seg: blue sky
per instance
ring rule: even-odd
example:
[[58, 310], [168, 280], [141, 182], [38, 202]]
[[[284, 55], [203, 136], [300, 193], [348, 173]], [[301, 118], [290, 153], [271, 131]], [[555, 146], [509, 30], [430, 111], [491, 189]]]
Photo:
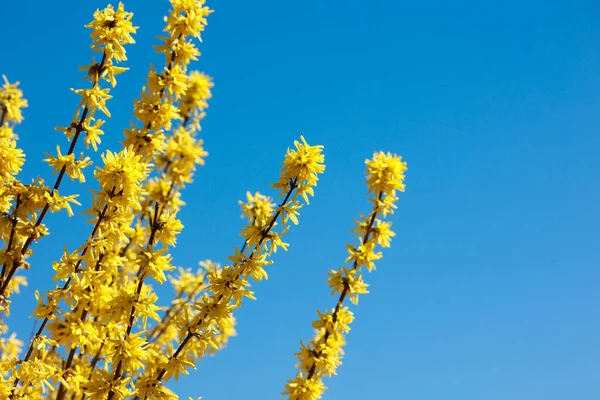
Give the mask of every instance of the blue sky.
[[[289, 234], [290, 252], [276, 255], [268, 281], [255, 285], [257, 302], [247, 301], [237, 315], [239, 335], [215, 357], [203, 360], [195, 371], [171, 386], [183, 396], [203, 396], [207, 399], [277, 399], [287, 378], [292, 377], [299, 340], [310, 338], [315, 311], [335, 305], [324, 280], [328, 269], [342, 265], [354, 218], [369, 208], [363, 181], [364, 159], [379, 149], [400, 154], [408, 161], [407, 188], [392, 219], [398, 236], [367, 280], [371, 291], [353, 310], [356, 318], [338, 376], [326, 381], [326, 399], [497, 400], [531, 400], [594, 399], [600, 396], [600, 262], [598, 152], [600, 148], [600, 6], [594, 1], [414, 2], [374, 0], [234, 1], [209, 3], [216, 11], [210, 18], [197, 68], [213, 76], [216, 84], [202, 132], [210, 157], [183, 195], [188, 204], [181, 216], [186, 227], [173, 251], [176, 265], [195, 267], [204, 258], [223, 263], [239, 240], [241, 224], [237, 202], [248, 190], [269, 193], [269, 184], [276, 179], [284, 151], [302, 132], [310, 143], [325, 145], [327, 168], [310, 206], [302, 210], [299, 226]], [[68, 89], [86, 85], [76, 67], [90, 63], [88, 32], [83, 26], [104, 3], [96, 1], [2, 2], [0, 34], [5, 39], [0, 72], [19, 82], [30, 104], [18, 132], [29, 161], [20, 177], [41, 176], [51, 181], [51, 169], [40, 160], [65, 139], [53, 127], [68, 124], [78, 100]], [[108, 107], [112, 112], [101, 149], [117, 149], [150, 64], [163, 62], [152, 51], [168, 2], [132, 0], [125, 3], [139, 26], [136, 45], [128, 48], [130, 71], [122, 75]], [[27, 339], [32, 325], [33, 287], [50, 287], [51, 262], [61, 254], [63, 243], [78, 244], [91, 228], [76, 217], [64, 222], [62, 213], [46, 219], [52, 234], [35, 246], [29, 289], [14, 299], [10, 325]], [[82, 185], [67, 183], [62, 192], [89, 195]]]

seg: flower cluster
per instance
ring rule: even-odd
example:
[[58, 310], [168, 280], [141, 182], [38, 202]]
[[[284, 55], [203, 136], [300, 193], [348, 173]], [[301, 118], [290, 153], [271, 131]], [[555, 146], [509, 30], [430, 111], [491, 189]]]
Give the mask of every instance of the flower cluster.
[[348, 257], [346, 261], [349, 266], [329, 271], [328, 284], [333, 293], [339, 296], [335, 307], [324, 312], [317, 311], [318, 317], [312, 325], [316, 332], [315, 337], [307, 343], [301, 343], [301, 349], [296, 355], [299, 361], [296, 367], [300, 370], [294, 378], [288, 381], [284, 393], [291, 400], [313, 400], [320, 399], [326, 389], [322, 381], [322, 377], [334, 375], [341, 362], [345, 337], [354, 318], [353, 313], [343, 303], [348, 296], [353, 304], [358, 304], [359, 295], [366, 294], [368, 285], [363, 281], [363, 268], [370, 272], [374, 269], [374, 261], [381, 258], [381, 252], [376, 251], [377, 246], [389, 247], [391, 239], [395, 234], [391, 230], [391, 223], [379, 219], [392, 213], [395, 207], [394, 203], [397, 199], [396, 190], [404, 191], [404, 173], [407, 168], [401, 157], [388, 153], [376, 152], [371, 160], [366, 160], [368, 193], [373, 193], [373, 208], [369, 216], [362, 216], [356, 222], [356, 227], [352, 231], [357, 234], [358, 245], [347, 244]]
[[13, 84], [9, 83], [7, 77], [3, 75], [4, 84], [0, 90], [0, 139], [17, 139], [17, 138], [13, 131], [14, 125], [21, 123], [23, 119], [22, 113], [22, 109], [28, 106], [27, 100], [23, 98], [23, 92], [18, 88], [19, 82]]

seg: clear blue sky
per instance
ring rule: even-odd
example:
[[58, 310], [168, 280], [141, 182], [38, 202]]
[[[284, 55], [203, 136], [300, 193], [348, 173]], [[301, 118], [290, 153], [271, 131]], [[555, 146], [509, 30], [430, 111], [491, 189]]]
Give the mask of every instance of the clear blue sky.
[[[398, 236], [368, 279], [371, 291], [354, 310], [356, 318], [339, 375], [327, 381], [326, 399], [495, 400], [586, 400], [600, 397], [600, 234], [598, 153], [600, 149], [600, 7], [596, 1], [437, 1], [415, 2], [373, 0], [239, 1], [210, 2], [216, 12], [210, 17], [198, 68], [213, 76], [216, 84], [203, 131], [210, 157], [184, 195], [188, 205], [181, 214], [186, 227], [173, 251], [176, 265], [193, 267], [206, 257], [221, 263], [239, 242], [241, 223], [237, 202], [247, 190], [269, 192], [287, 146], [303, 132], [309, 142], [325, 144], [327, 168], [310, 206], [302, 210], [300, 225], [289, 234], [290, 251], [276, 255], [268, 280], [255, 286], [258, 301], [248, 301], [237, 315], [239, 336], [214, 358], [206, 359], [188, 376], [171, 386], [183, 396], [203, 396], [207, 399], [278, 399], [286, 379], [293, 376], [298, 340], [309, 338], [316, 309], [334, 306], [325, 281], [327, 270], [342, 265], [354, 218], [369, 208], [363, 181], [364, 159], [380, 149], [401, 154], [408, 161], [407, 186], [393, 220]], [[103, 1], [2, 1], [0, 35], [4, 40], [0, 72], [20, 82], [30, 105], [18, 133], [29, 161], [21, 177], [51, 177], [51, 169], [39, 161], [65, 139], [53, 126], [68, 124], [78, 98], [67, 89], [85, 86], [77, 67], [90, 62], [88, 31], [83, 26]], [[128, 49], [130, 71], [121, 76], [109, 105], [114, 117], [107, 123], [102, 149], [117, 149], [150, 62], [162, 62], [152, 51], [168, 2], [132, 0], [125, 3], [140, 28], [136, 44]], [[75, 218], [61, 224], [62, 214], [47, 219], [52, 234], [35, 247], [29, 289], [15, 299], [10, 324], [26, 339], [31, 328], [32, 287], [50, 287], [51, 262], [61, 254], [63, 242], [79, 243], [91, 228]], [[79, 192], [86, 203], [90, 196], [80, 185], [65, 184], [64, 193]]]

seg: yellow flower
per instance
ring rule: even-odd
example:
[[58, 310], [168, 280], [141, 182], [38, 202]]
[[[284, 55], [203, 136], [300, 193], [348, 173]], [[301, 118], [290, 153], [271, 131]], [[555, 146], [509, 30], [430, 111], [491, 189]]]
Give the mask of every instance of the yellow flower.
[[343, 267], [338, 270], [330, 270], [329, 273], [328, 285], [332, 290], [332, 294], [337, 293], [342, 294], [345, 290], [349, 294], [351, 302], [358, 305], [358, 295], [363, 294], [369, 294], [367, 288], [369, 285], [365, 283], [358, 269], [348, 269]]
[[132, 378], [121, 378], [114, 382], [111, 373], [108, 371], [95, 369], [90, 380], [85, 384], [81, 385], [88, 398], [92, 400], [105, 400], [111, 391], [115, 397], [114, 398], [118, 400], [125, 400], [127, 396], [131, 396], [135, 393], [129, 389], [129, 384]]
[[93, 83], [97, 84], [101, 78], [110, 83], [113, 88], [116, 86], [116, 80], [115, 76], [130, 69], [128, 68], [115, 66], [111, 58], [107, 58], [104, 60], [104, 64], [96, 62], [94, 57], [92, 57], [92, 64], [80, 67], [77, 69], [87, 71], [86, 78], [90, 78]]
[[80, 347], [84, 352], [89, 350], [89, 348], [96, 348], [102, 341], [96, 325], [89, 321], [82, 321], [79, 317], [79, 313], [67, 313], [63, 320], [51, 323], [48, 329], [51, 331], [54, 339], [68, 348]]
[[22, 362], [17, 372], [18, 377], [21, 378], [24, 388], [30, 385], [41, 388], [44, 394], [48, 389], [53, 392], [54, 388], [51, 383], [57, 376], [57, 368], [39, 360], [31, 361]]
[[177, 120], [181, 119], [178, 108], [168, 101], [162, 101], [161, 96], [157, 93], [145, 91], [141, 94], [141, 99], [134, 99], [134, 115], [150, 129], [156, 130], [159, 129], [163, 129], [170, 130], [172, 125], [172, 120]]
[[208, 101], [212, 96], [211, 90], [214, 85], [212, 78], [207, 75], [197, 71], [191, 71], [187, 78], [187, 88], [184, 95], [179, 102], [180, 112], [184, 118], [189, 118], [207, 108], [208, 106]]
[[209, 154], [204, 150], [202, 139], [196, 139], [193, 135], [194, 131], [193, 127], [180, 126], [174, 130], [172, 134], [167, 141], [165, 147], [156, 160], [157, 167], [168, 171], [168, 176], [178, 184], [182, 184], [191, 182], [197, 165], [204, 166], [204, 158]]
[[376, 152], [371, 160], [366, 160], [367, 170], [366, 169], [367, 178], [366, 182], [369, 188], [369, 193], [374, 192], [393, 193], [397, 190], [402, 191], [406, 190], [403, 182], [405, 177], [404, 173], [407, 169], [406, 162], [403, 162], [401, 157], [390, 153]]
[[125, 139], [122, 143], [124, 147], [130, 147], [136, 149], [137, 153], [142, 155], [146, 159], [153, 156], [156, 151], [161, 151], [164, 146], [165, 137], [164, 132], [160, 129], [151, 132], [150, 129], [145, 127], [139, 128], [133, 125], [129, 128], [125, 129]]
[[375, 225], [371, 230], [371, 234], [374, 241], [378, 244], [383, 247], [390, 247], [391, 243], [391, 238], [395, 236], [395, 233], [391, 229], [392, 222], [385, 222], [378, 220]]
[[176, 242], [176, 238], [183, 228], [183, 225], [180, 220], [176, 218], [176, 215], [169, 213], [163, 213], [157, 222], [156, 232], [155, 239], [161, 242], [166, 249], [169, 246], [174, 246]]
[[324, 156], [322, 153], [323, 146], [319, 145], [310, 147], [303, 136], [301, 136], [301, 142], [294, 140], [295, 150], [288, 149], [283, 165], [281, 175], [288, 181], [293, 179], [297, 179], [299, 183], [306, 182], [316, 183], [317, 176], [325, 171]]
[[248, 281], [240, 276], [235, 270], [228, 266], [226, 266], [220, 270], [212, 272], [208, 274], [211, 290], [217, 297], [221, 295], [225, 298], [232, 298], [237, 307], [240, 307], [243, 297], [247, 297], [254, 300], [255, 298], [252, 291], [245, 288], [249, 285]]
[[181, 37], [169, 37], [159, 36], [158, 38], [164, 42], [162, 45], [154, 46], [157, 52], [165, 54], [167, 63], [172, 60], [175, 63], [187, 66], [192, 61], [196, 61], [201, 54], [192, 40], [186, 40]]
[[0, 140], [4, 139], [8, 139], [17, 140], [18, 136], [14, 133], [13, 128], [6, 123], [6, 125], [2, 126], [0, 126]]
[[357, 267], [366, 267], [370, 271], [375, 268], [374, 262], [382, 257], [381, 252], [375, 252], [375, 243], [368, 241], [368, 243], [360, 244], [357, 248], [349, 244], [346, 245], [349, 255], [345, 262], [351, 262], [355, 263]]
[[131, 148], [126, 148], [117, 153], [107, 151], [101, 156], [105, 166], [96, 169], [94, 175], [99, 182], [103, 193], [115, 204], [120, 205], [135, 205], [139, 203], [139, 196], [141, 192], [141, 183], [147, 173], [147, 165], [141, 161], [141, 156], [136, 154]]
[[65, 155], [61, 154], [60, 146], [57, 145], [57, 157], [47, 154], [46, 155], [48, 158], [44, 160], [52, 167], [54, 168], [54, 172], [55, 176], [63, 167], [66, 173], [72, 180], [77, 179], [81, 182], [85, 182], [85, 177], [83, 173], [83, 168], [84, 168], [92, 164], [92, 163], [89, 157], [85, 157], [82, 152], [78, 161], [73, 153]]
[[138, 28], [132, 25], [131, 20], [133, 13], [125, 11], [123, 3], [119, 3], [117, 10], [114, 10], [113, 6], [109, 5], [103, 10], [97, 10], [94, 14], [94, 20], [85, 27], [92, 29], [91, 36], [93, 40], [92, 48], [101, 51], [106, 50], [108, 58], [113, 58], [118, 61], [126, 60], [125, 51], [123, 45], [135, 43], [134, 38], [130, 35], [135, 33]]
[[24, 108], [28, 106], [27, 100], [23, 98], [23, 92], [18, 88], [19, 82], [15, 82], [14, 84], [9, 83], [7, 77], [3, 75], [4, 84], [0, 91], [0, 111], [2, 118], [0, 126], [5, 126], [4, 124], [9, 122], [20, 123], [23, 119], [21, 111]]
[[111, 356], [113, 363], [121, 363], [124, 371], [131, 373], [143, 368], [148, 355], [146, 351], [149, 345], [145, 338], [141, 336], [146, 332], [138, 332], [140, 333], [130, 335], [126, 338], [121, 337], [111, 340], [107, 354]]
[[8, 139], [0, 139], [0, 180], [4, 181], [4, 182], [12, 180], [14, 176], [19, 173], [25, 161], [25, 157], [23, 151], [16, 146], [16, 141]]
[[180, 373], [188, 375], [189, 373], [186, 368], [190, 367], [195, 369], [195, 365], [191, 356], [182, 356], [171, 358], [168, 361], [163, 367], [166, 371], [165, 375], [165, 379], [169, 379], [173, 375], [177, 381]]
[[58, 191], [54, 191], [45, 195], [48, 205], [51, 212], [55, 212], [59, 211], [63, 209], [67, 210], [68, 216], [73, 216], [74, 214], [70, 204], [72, 203], [77, 205], [81, 205], [76, 199], [79, 195], [59, 196]]
[[176, 395], [170, 390], [162, 385], [162, 383], [155, 380], [153, 376], [143, 376], [135, 383], [136, 395], [144, 400], [146, 398], [160, 400], [177, 400], [178, 396]]
[[280, 196], [287, 192], [288, 188], [293, 185], [308, 205], [308, 196], [314, 194], [313, 189], [318, 180], [318, 175], [322, 174], [325, 170], [323, 150], [323, 146], [319, 145], [315, 146], [309, 146], [303, 136], [301, 136], [301, 142], [295, 141], [294, 143], [296, 150], [288, 149], [284, 160], [279, 182], [271, 186], [281, 190]]
[[184, 294], [196, 292], [200, 292], [204, 286], [204, 283], [206, 272], [216, 271], [220, 269], [220, 265], [208, 260], [200, 261], [201, 268], [198, 268], [195, 273], [190, 269], [178, 268], [178, 277], [170, 277], [170, 281], [176, 294]]
[[298, 373], [294, 379], [289, 380], [286, 385], [285, 390], [282, 394], [287, 395], [290, 400], [317, 400], [321, 398], [326, 388], [323, 384], [320, 378], [305, 379], [302, 373]]
[[146, 271], [159, 283], [162, 283], [166, 280], [165, 271], [172, 271], [175, 267], [171, 265], [171, 255], [164, 255], [167, 250], [156, 250], [148, 249], [140, 253], [137, 260], [137, 264]]
[[206, 17], [213, 12], [205, 4], [205, 0], [171, 0], [171, 4], [173, 9], [166, 19], [167, 25], [164, 31], [169, 33], [171, 37], [186, 36], [192, 36], [200, 39], [200, 35], [207, 23]]
[[16, 337], [16, 333], [12, 333], [10, 337], [6, 338], [0, 338], [0, 361], [5, 361], [17, 358], [20, 352], [23, 345], [23, 342]]
[[265, 196], [256, 191], [254, 195], [247, 191], [246, 196], [247, 202], [240, 201], [238, 202], [242, 210], [242, 218], [246, 217], [250, 223], [261, 226], [265, 225], [266, 221], [270, 218], [274, 210], [275, 204], [269, 196]]
[[151, 92], [157, 92], [165, 91], [170, 95], [177, 99], [186, 92], [188, 78], [183, 67], [179, 64], [174, 64], [169, 68], [165, 67], [159, 74], [152, 65], [148, 78], [148, 87]]
[[95, 151], [99, 150], [97, 146], [101, 141], [100, 136], [104, 134], [103, 130], [99, 129], [104, 125], [105, 121], [104, 120], [96, 119], [93, 124], [90, 122], [85, 122], [83, 128], [86, 134], [85, 138], [83, 139], [87, 149], [91, 145], [94, 150]]
[[100, 110], [108, 117], [112, 116], [109, 111], [106, 107], [106, 100], [112, 99], [112, 96], [108, 94], [111, 89], [102, 89], [96, 86], [89, 89], [70, 89], [74, 92], [82, 96], [81, 105], [86, 104], [89, 108], [89, 115], [93, 116], [96, 110]]

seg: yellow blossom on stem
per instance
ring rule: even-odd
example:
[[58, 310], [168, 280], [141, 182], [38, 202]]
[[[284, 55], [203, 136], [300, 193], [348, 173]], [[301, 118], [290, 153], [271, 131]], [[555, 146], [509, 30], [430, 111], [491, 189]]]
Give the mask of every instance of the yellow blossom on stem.
[[25, 161], [25, 157], [22, 150], [17, 147], [16, 141], [9, 139], [0, 139], [0, 180], [5, 183], [13, 180], [15, 175], [19, 173]]
[[18, 88], [19, 82], [10, 84], [6, 76], [3, 75], [4, 84], [0, 90], [0, 127], [11, 122], [16, 124], [22, 122], [23, 118], [21, 109], [28, 107], [28, 101], [23, 98], [23, 92]]
[[296, 354], [298, 361], [297, 368], [301, 371], [286, 384], [283, 394], [292, 400], [309, 399], [320, 399], [326, 389], [322, 382], [322, 377], [334, 375], [341, 362], [344, 353], [343, 348], [345, 342], [344, 335], [348, 333], [354, 318], [352, 312], [343, 303], [348, 296], [353, 304], [358, 304], [359, 295], [368, 293], [367, 289], [368, 285], [363, 281], [362, 272], [363, 268], [370, 272], [375, 268], [374, 261], [381, 259], [381, 253], [376, 251], [376, 246], [389, 247], [391, 238], [395, 235], [391, 230], [391, 223], [379, 220], [392, 212], [397, 190], [404, 191], [404, 183], [406, 164], [400, 157], [390, 153], [376, 152], [371, 160], [366, 160], [368, 193], [373, 193], [373, 208], [368, 217], [361, 216], [356, 222], [358, 226], [351, 230], [358, 234], [358, 245], [347, 245], [348, 257], [346, 261], [350, 266], [329, 271], [328, 284], [334, 294], [339, 294], [336, 306], [325, 312], [317, 311], [318, 319], [313, 322], [312, 326], [316, 331], [315, 337], [308, 343], [301, 343], [301, 350]]
[[256, 191], [254, 195], [250, 192], [246, 192], [246, 202], [238, 201], [242, 210], [242, 218], [246, 217], [250, 223], [263, 226], [272, 213], [275, 205], [270, 197], [261, 194]]
[[127, 59], [125, 53], [124, 45], [136, 43], [131, 35], [136, 33], [137, 27], [133, 26], [131, 22], [134, 13], [124, 11], [124, 3], [120, 3], [115, 11], [114, 6], [108, 5], [104, 10], [97, 10], [94, 14], [94, 20], [85, 26], [93, 30], [90, 35], [93, 40], [92, 48], [96, 49], [96, 51], [106, 51], [107, 57], [119, 61], [123, 61]]

